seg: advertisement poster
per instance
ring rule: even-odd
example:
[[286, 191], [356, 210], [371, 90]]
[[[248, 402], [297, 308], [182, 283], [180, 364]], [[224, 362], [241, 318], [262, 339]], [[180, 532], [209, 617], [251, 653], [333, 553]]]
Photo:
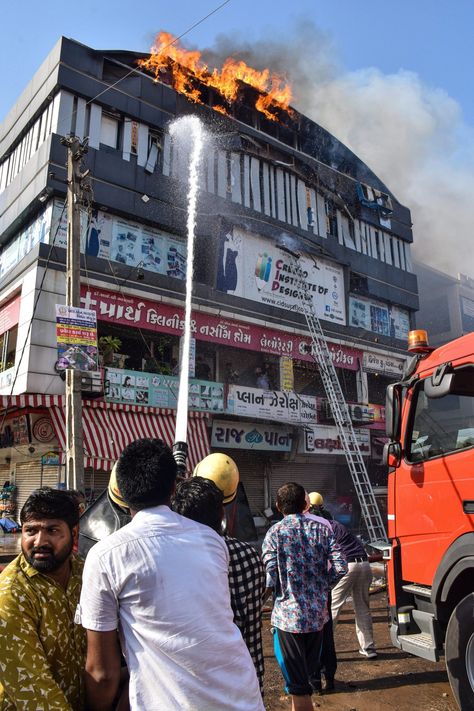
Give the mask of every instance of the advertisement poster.
[[[179, 377], [161, 374], [107, 368], [105, 377], [106, 385], [106, 400], [108, 401], [162, 408], [176, 409], [179, 386]], [[189, 395], [188, 404], [191, 409], [212, 412], [224, 412], [224, 384], [207, 381], [192, 380], [189, 384]]]
[[[303, 313], [301, 279], [295, 272], [295, 259], [285, 250], [273, 244], [263, 237], [235, 228], [221, 236], [217, 281], [217, 290], [283, 309]], [[346, 324], [343, 268], [335, 263], [328, 260], [302, 255], [297, 261], [306, 285], [305, 294], [311, 301], [316, 315], [321, 319]]]
[[264, 423], [245, 423], [237, 421], [224, 421], [214, 420], [212, 430], [211, 447], [222, 448], [229, 448], [262, 450], [271, 451], [286, 452], [291, 450], [293, 434], [289, 429], [281, 426]]
[[56, 326], [58, 357], [57, 368], [62, 369], [70, 368], [82, 371], [98, 371], [97, 322], [95, 311], [79, 308], [56, 304]]
[[[300, 445], [300, 452], [306, 454], [329, 454], [344, 455], [344, 448], [338, 433], [337, 427], [333, 426], [319, 425], [315, 425], [305, 428], [303, 441]], [[370, 431], [365, 429], [356, 429], [355, 434], [362, 456], [370, 456], [371, 451], [370, 444]]]
[[[140, 266], [146, 270], [180, 279], [186, 279], [186, 242], [169, 233], [109, 214], [96, 209], [92, 211], [89, 223], [85, 212], [81, 212], [81, 251], [88, 256], [108, 259], [132, 267]], [[66, 247], [67, 223], [62, 203], [55, 201], [51, 229], [52, 236], [58, 228], [55, 245]]]
[[369, 331], [381, 335], [407, 341], [409, 329], [409, 316], [408, 311], [393, 305], [393, 306], [380, 302], [359, 297], [349, 296], [349, 325]]

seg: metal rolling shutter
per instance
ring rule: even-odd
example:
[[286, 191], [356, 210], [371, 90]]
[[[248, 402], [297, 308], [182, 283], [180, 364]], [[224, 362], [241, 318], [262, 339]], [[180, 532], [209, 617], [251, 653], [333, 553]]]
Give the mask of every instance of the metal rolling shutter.
[[32, 462], [16, 463], [15, 470], [15, 484], [17, 488], [17, 517], [26, 500], [32, 491], [42, 486], [48, 486], [53, 488], [57, 488], [58, 484], [64, 476], [63, 466], [50, 465], [42, 466], [40, 461], [37, 460]]
[[303, 463], [282, 461], [272, 462], [270, 470], [270, 490], [272, 503], [275, 501], [278, 488], [289, 481], [293, 481], [302, 485], [308, 492], [313, 491], [319, 491], [327, 501], [333, 500], [336, 495], [336, 486], [335, 465], [334, 458], [318, 457], [314, 463]]
[[15, 484], [17, 488], [16, 492], [17, 496], [17, 516], [18, 518], [22, 507], [31, 492], [39, 487], [41, 482], [41, 464], [39, 460], [22, 463], [16, 463], [15, 468]]

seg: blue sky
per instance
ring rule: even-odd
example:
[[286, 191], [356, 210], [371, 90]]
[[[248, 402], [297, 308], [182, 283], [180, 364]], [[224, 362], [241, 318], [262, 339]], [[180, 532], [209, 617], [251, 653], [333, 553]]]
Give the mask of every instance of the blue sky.
[[[443, 89], [460, 104], [469, 123], [474, 124], [474, 97], [470, 77], [474, 51], [472, 36], [474, 21], [474, 3], [470, 0], [399, 0], [395, 3], [366, 0], [361, 4], [350, 0], [297, 0], [293, 2], [277, 0], [231, 0], [221, 10], [186, 35], [183, 41], [201, 48], [211, 45], [219, 33], [240, 33], [256, 42], [275, 33], [281, 33], [299, 17], [311, 19], [320, 29], [326, 32], [342, 65], [349, 70], [373, 66], [385, 73], [394, 73], [401, 69], [414, 71], [429, 85]], [[42, 4], [32, 0], [18, 0], [2, 4], [2, 41], [0, 45], [0, 65], [3, 70], [0, 97], [0, 121], [61, 34], [99, 49], [127, 49], [147, 52], [156, 31], [163, 28], [178, 35], [220, 4], [219, 0], [138, 2], [127, 0], [84, 0], [71, 6], [61, 0], [46, 0]]]
[[[474, 0], [398, 0], [394, 2], [337, 0], [231, 0], [218, 11], [186, 34], [181, 43], [190, 48], [211, 49], [221, 57], [246, 49], [246, 60], [261, 70], [266, 65], [279, 71], [285, 68], [295, 90], [293, 105], [342, 140], [382, 178], [397, 198], [411, 209], [414, 226], [414, 256], [455, 276], [460, 271], [474, 277], [474, 253], [472, 249], [474, 217], [474, 95], [470, 73], [474, 63]], [[162, 29], [180, 36], [224, 0], [132, 2], [128, 0], [84, 0], [72, 6], [61, 0], [15, 0], [2, 6], [0, 122], [61, 35], [75, 39], [97, 49], [119, 49], [148, 52], [156, 33]]]

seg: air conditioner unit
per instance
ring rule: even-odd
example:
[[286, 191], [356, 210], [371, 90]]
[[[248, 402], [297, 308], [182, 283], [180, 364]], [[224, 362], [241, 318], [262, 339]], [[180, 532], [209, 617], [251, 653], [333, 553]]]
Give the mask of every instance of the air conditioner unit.
[[372, 409], [366, 405], [354, 404], [348, 404], [348, 407], [352, 422], [357, 423], [369, 424], [374, 421], [374, 413]]

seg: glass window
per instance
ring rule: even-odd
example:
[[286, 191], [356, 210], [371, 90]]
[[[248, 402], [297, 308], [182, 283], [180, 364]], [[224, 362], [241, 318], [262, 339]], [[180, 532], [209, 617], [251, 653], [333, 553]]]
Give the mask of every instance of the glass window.
[[119, 123], [117, 119], [104, 113], [103, 112], [101, 119], [100, 142], [102, 144], [114, 148], [118, 148], [118, 131]]
[[14, 327], [0, 336], [0, 372], [13, 367], [15, 363], [15, 359], [17, 340], [18, 327], [14, 325]]
[[423, 382], [417, 388], [414, 394], [414, 400], [415, 410], [412, 425], [407, 433], [406, 452], [409, 461], [418, 462], [466, 449], [474, 446], [474, 398], [472, 393], [465, 393], [449, 394], [441, 398], [429, 398], [425, 395]]

